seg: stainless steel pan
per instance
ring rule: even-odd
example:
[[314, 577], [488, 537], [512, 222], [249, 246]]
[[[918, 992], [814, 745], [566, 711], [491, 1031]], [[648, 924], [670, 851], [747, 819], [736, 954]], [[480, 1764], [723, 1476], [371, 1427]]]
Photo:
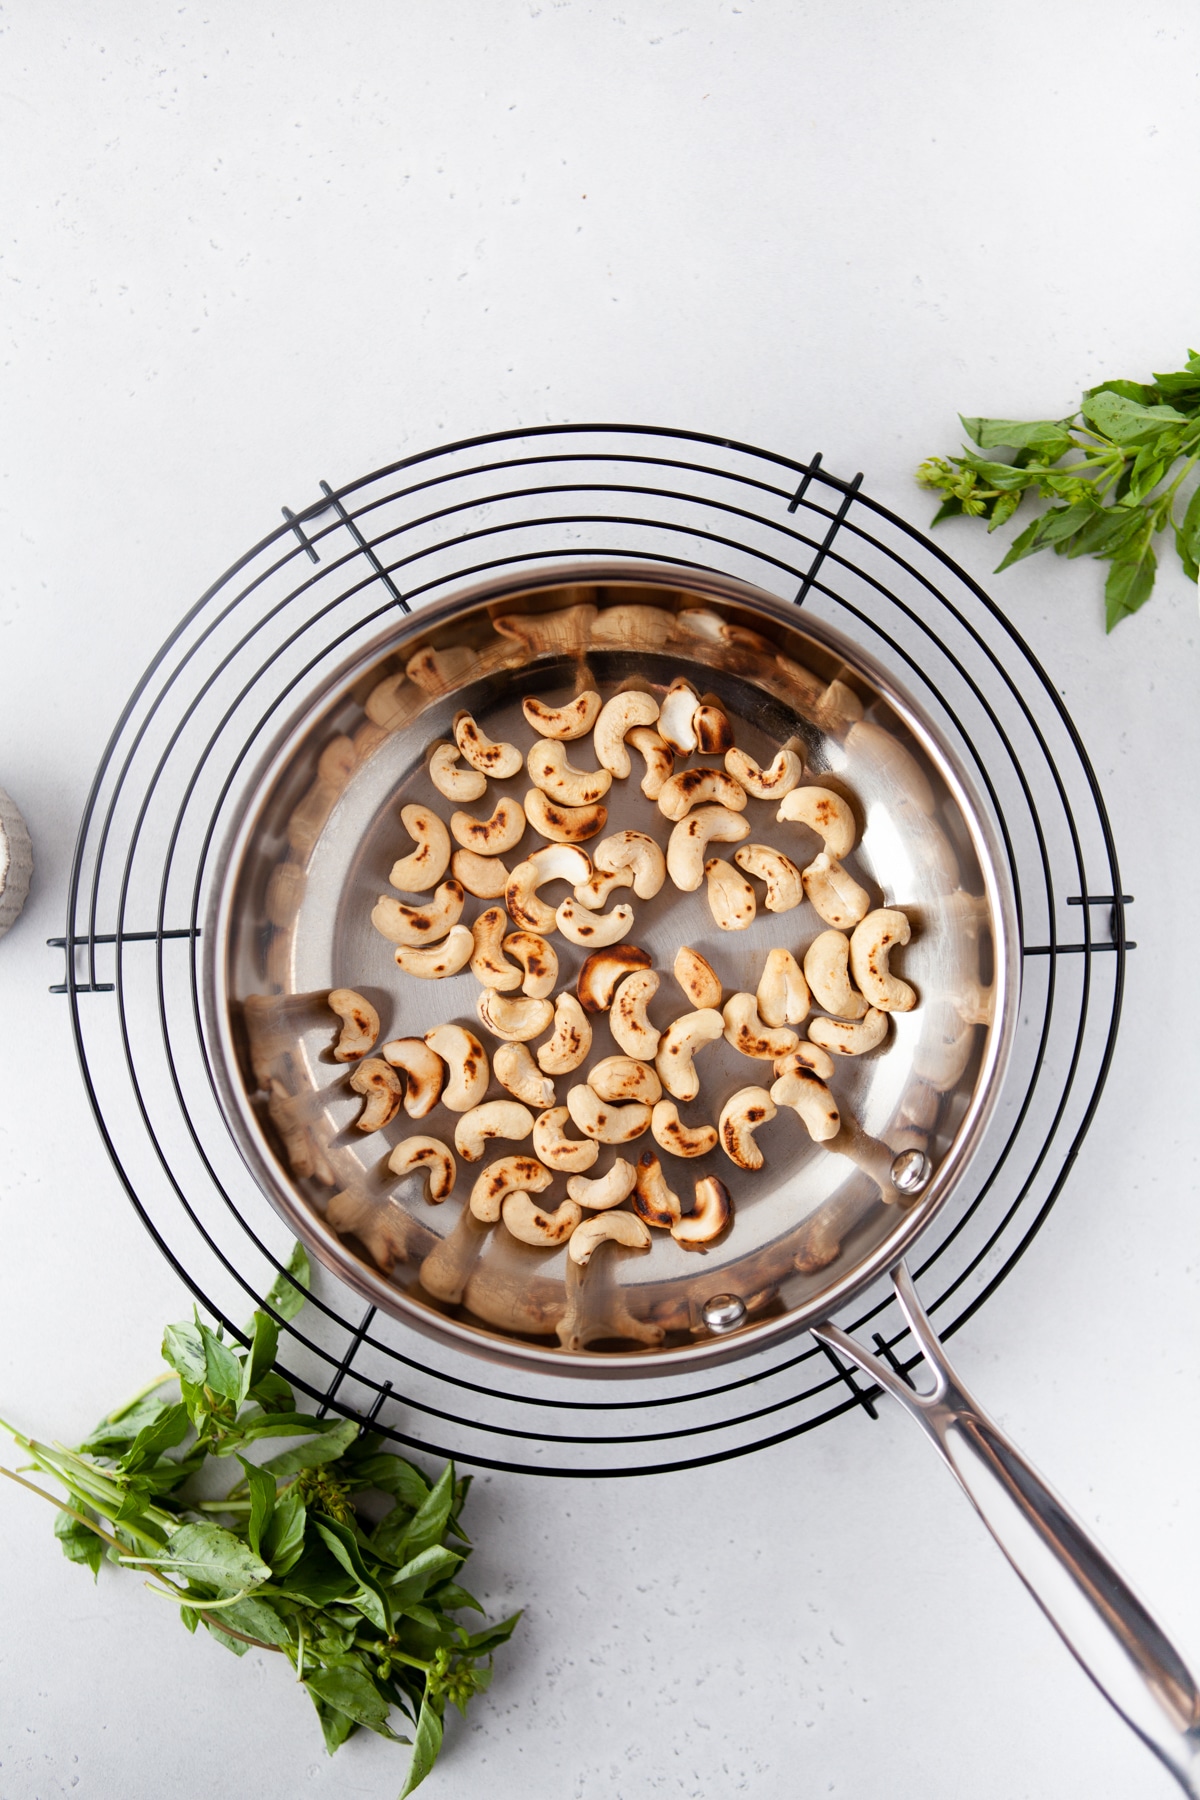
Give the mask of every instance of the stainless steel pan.
[[[991, 824], [969, 781], [910, 699], [852, 643], [758, 591], [726, 579], [626, 566], [563, 570], [474, 590], [424, 611], [362, 654], [281, 729], [230, 840], [207, 928], [206, 1028], [232, 1132], [267, 1195], [319, 1257], [368, 1300], [443, 1342], [521, 1367], [631, 1377], [722, 1361], [808, 1327], [892, 1393], [929, 1434], [1031, 1592], [1103, 1692], [1192, 1794], [1200, 1696], [1178, 1655], [1087, 1535], [958, 1383], [922, 1311], [901, 1257], [961, 1184], [999, 1095], [1018, 1002], [1017, 920]], [[795, 741], [810, 773], [852, 800], [861, 829], [852, 867], [874, 902], [902, 907], [914, 926], [902, 971], [921, 997], [878, 1052], [840, 1063], [833, 1086], [844, 1126], [831, 1147], [813, 1144], [792, 1115], [777, 1117], [760, 1136], [767, 1167], [754, 1174], [733, 1170], [720, 1151], [679, 1167], [685, 1178], [720, 1173], [734, 1192], [733, 1229], [700, 1256], [660, 1233], [645, 1256], [605, 1246], [582, 1271], [560, 1250], [532, 1250], [470, 1216], [464, 1176], [445, 1205], [430, 1206], [417, 1179], [398, 1184], [385, 1165], [392, 1143], [415, 1128], [449, 1138], [453, 1123], [441, 1108], [418, 1126], [403, 1118], [365, 1138], [353, 1128], [361, 1103], [333, 1058], [329, 989], [350, 985], [377, 1005], [385, 1036], [417, 1036], [445, 1020], [479, 1029], [471, 973], [429, 983], [399, 974], [369, 915], [394, 859], [407, 849], [399, 808], [419, 799], [446, 817], [452, 808], [428, 780], [427, 753], [465, 707], [494, 739], [530, 743], [519, 701], [531, 693], [561, 704], [583, 687], [664, 690], [679, 673], [721, 701], [740, 745], [765, 765], [783, 742]], [[675, 949], [687, 942], [710, 958], [728, 992], [754, 988], [767, 951], [779, 944], [800, 953], [822, 925], [807, 905], [730, 935], [716, 930], [704, 893], [682, 894], [669, 884], [638, 907], [632, 934], [665, 979], [652, 1012], [659, 1025], [688, 1008], [670, 978]], [[920, 1395], [830, 1321], [842, 1304], [888, 1272], [935, 1384]], [[702, 1115], [713, 1119], [729, 1094], [755, 1078], [741, 1055], [721, 1043], [704, 1052]], [[610, 791], [607, 833], [631, 826], [665, 839], [667, 826], [633, 778]], [[773, 802], [750, 800], [752, 836], [785, 847]], [[585, 953], [558, 939], [562, 986], [571, 985]], [[521, 798], [528, 782], [491, 782], [482, 817], [505, 791]], [[597, 1028], [593, 1060], [616, 1049]], [[343, 1236], [324, 1217], [335, 1192]]]

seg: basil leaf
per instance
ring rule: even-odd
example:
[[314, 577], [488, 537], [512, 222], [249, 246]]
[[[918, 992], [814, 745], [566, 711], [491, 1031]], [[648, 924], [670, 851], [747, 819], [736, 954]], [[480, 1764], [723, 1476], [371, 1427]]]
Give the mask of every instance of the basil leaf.
[[1070, 558], [1086, 554], [1097, 556], [1107, 556], [1138, 532], [1144, 521], [1140, 508], [1120, 504], [1100, 509], [1089, 523], [1071, 539], [1066, 552]]
[[1114, 560], [1105, 588], [1106, 608], [1106, 630], [1111, 632], [1120, 621], [1139, 609], [1149, 598], [1154, 585], [1156, 569], [1155, 553], [1147, 541], [1139, 552]]
[[205, 1621], [213, 1625], [224, 1622], [246, 1635], [282, 1648], [294, 1643], [294, 1636], [273, 1605], [264, 1597], [248, 1596], [232, 1605], [225, 1607]]
[[263, 1464], [263, 1468], [279, 1480], [306, 1468], [314, 1467], [339, 1458], [358, 1434], [359, 1427], [355, 1421], [345, 1419], [332, 1422], [310, 1418], [307, 1422], [307, 1430], [322, 1434], [293, 1450], [282, 1453]]
[[378, 1490], [392, 1495], [413, 1513], [418, 1509], [429, 1493], [429, 1483], [416, 1467], [401, 1457], [387, 1452], [355, 1460], [354, 1467], [355, 1484]]
[[1142, 405], [1123, 395], [1105, 392], [1086, 399], [1083, 408], [1085, 418], [1106, 436], [1122, 446], [1154, 441], [1166, 428], [1188, 424], [1186, 416], [1167, 405]]
[[1176, 449], [1169, 449], [1164, 453], [1157, 444], [1140, 447], [1134, 462], [1128, 493], [1131, 503], [1140, 503], [1160, 482], [1177, 453]]
[[311, 1281], [310, 1264], [303, 1246], [296, 1241], [284, 1270], [279, 1273], [265, 1296], [265, 1305], [285, 1321], [289, 1321], [297, 1315], [304, 1304]]
[[242, 1391], [242, 1367], [240, 1361], [209, 1327], [201, 1323], [198, 1327], [205, 1354], [205, 1384], [215, 1395], [235, 1403], [240, 1402]]
[[1200, 487], [1196, 488], [1191, 497], [1181, 526], [1176, 528], [1176, 543], [1186, 571], [1192, 580], [1197, 580], [1197, 569], [1200, 564]]
[[448, 1521], [453, 1503], [455, 1474], [453, 1464], [447, 1464], [438, 1482], [422, 1503], [401, 1540], [398, 1551], [406, 1557], [412, 1557], [440, 1541]]
[[1034, 520], [1012, 543], [1008, 551], [994, 572], [1000, 572], [1043, 547], [1036, 539], [1041, 518]]
[[487, 1654], [509, 1639], [522, 1615], [522, 1610], [496, 1625], [489, 1627], [467, 1638], [464, 1650], [476, 1656]]
[[360, 1610], [387, 1635], [392, 1629], [392, 1609], [387, 1593], [377, 1577], [368, 1570], [352, 1533], [347, 1527], [329, 1519], [313, 1517], [314, 1528], [334, 1557], [348, 1573], [354, 1576], [361, 1589]]
[[266, 1563], [232, 1532], [213, 1523], [184, 1523], [168, 1536], [164, 1561], [159, 1566], [171, 1569], [189, 1579], [208, 1583], [222, 1590], [234, 1591], [268, 1580], [271, 1572]]
[[251, 1547], [257, 1555], [262, 1556], [261, 1537], [274, 1509], [276, 1496], [276, 1482], [274, 1477], [239, 1455], [237, 1459], [243, 1470], [250, 1493], [251, 1509], [247, 1526], [247, 1534]]
[[249, 1351], [242, 1363], [242, 1376], [238, 1399], [245, 1401], [254, 1385], [269, 1371], [277, 1353], [279, 1330], [275, 1320], [264, 1312], [256, 1311], [253, 1316], [253, 1326]]
[[1070, 419], [1051, 421], [1018, 421], [1002, 419], [970, 418], [960, 415], [960, 421], [970, 437], [980, 448], [1008, 447], [1015, 449], [1027, 448], [1041, 450], [1047, 463], [1056, 462], [1071, 446]]
[[120, 1459], [119, 1466], [123, 1471], [134, 1472], [157, 1460], [164, 1450], [178, 1446], [192, 1426], [186, 1405], [180, 1402], [170, 1406], [162, 1407], [158, 1417], [143, 1427]]
[[994, 504], [989, 518], [988, 527], [989, 533], [1010, 519], [1019, 507], [1024, 497], [1023, 493], [1018, 491], [1010, 491], [1000, 495]]
[[319, 1542], [306, 1541], [302, 1554], [286, 1573], [275, 1577], [271, 1585], [285, 1597], [319, 1608], [344, 1599], [355, 1592], [355, 1581]]
[[304, 1684], [310, 1692], [341, 1713], [392, 1741], [407, 1742], [391, 1730], [387, 1722], [391, 1704], [377, 1691], [374, 1683], [363, 1669], [359, 1659], [347, 1657], [305, 1676]]
[[255, 1402], [265, 1411], [273, 1412], [294, 1410], [295, 1398], [292, 1388], [285, 1379], [272, 1369], [258, 1379], [249, 1391], [248, 1397]]
[[411, 1607], [422, 1602], [432, 1584], [461, 1565], [463, 1559], [455, 1552], [440, 1546], [433, 1546], [419, 1553], [394, 1574], [387, 1577], [387, 1585], [394, 1613], [409, 1612]]
[[329, 1706], [310, 1690], [310, 1695], [321, 1725], [327, 1752], [331, 1755], [352, 1735], [359, 1729], [357, 1722], [338, 1710]]
[[119, 1417], [118, 1421], [102, 1420], [91, 1434], [78, 1448], [81, 1454], [118, 1455], [132, 1443], [143, 1429], [157, 1420], [166, 1409], [166, 1402], [147, 1396]]
[[406, 1800], [420, 1784], [433, 1767], [441, 1748], [443, 1736], [443, 1722], [427, 1695], [422, 1701], [413, 1743], [413, 1750], [407, 1779], [398, 1800]]
[[161, 1353], [165, 1361], [192, 1387], [203, 1387], [206, 1380], [206, 1356], [199, 1330], [195, 1325], [187, 1322], [168, 1326], [164, 1334]]
[[[87, 1566], [92, 1570], [94, 1578], [98, 1578], [98, 1570], [106, 1549], [104, 1540], [85, 1525], [65, 1512], [59, 1511], [55, 1517], [54, 1530], [64, 1554], [69, 1561]], [[77, 1509], [98, 1520], [98, 1516], [77, 1502]]]
[[[1090, 389], [1084, 391], [1083, 400], [1088, 400], [1095, 396], [1108, 393], [1122, 396], [1140, 405], [1147, 406], [1156, 404], [1164, 397], [1159, 386], [1118, 379], [1101, 383]], [[1155, 384], [1160, 379], [1156, 375]]]
[[485, 1610], [481, 1603], [462, 1586], [451, 1580], [430, 1591], [427, 1596], [431, 1604], [445, 1611], [471, 1609], [483, 1614]]
[[277, 1498], [263, 1533], [259, 1553], [270, 1565], [275, 1576], [281, 1576], [293, 1567], [303, 1550], [307, 1511], [304, 1501], [296, 1493], [286, 1492]]

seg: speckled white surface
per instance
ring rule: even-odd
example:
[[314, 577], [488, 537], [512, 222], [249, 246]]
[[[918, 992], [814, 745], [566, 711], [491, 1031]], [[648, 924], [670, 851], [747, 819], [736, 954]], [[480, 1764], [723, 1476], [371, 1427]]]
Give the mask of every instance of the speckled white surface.
[[[30, 822], [38, 868], [27, 910], [0, 947], [0, 1411], [70, 1440], [153, 1366], [159, 1326], [186, 1304], [110, 1173], [74, 1073], [65, 1005], [49, 996], [72, 837], [92, 770], [135, 674], [181, 612], [290, 503], [435, 441], [520, 423], [607, 417], [684, 424], [864, 471], [872, 494], [923, 524], [913, 463], [956, 442], [955, 411], [1055, 414], [1103, 376], [1169, 365], [1200, 332], [1194, 195], [1200, 20], [1186, 0], [1077, 0], [971, 9], [945, 1], [637, 0], [622, 9], [570, 0], [172, 5], [24, 0], [3, 7], [4, 558], [0, 567], [0, 775]], [[732, 1466], [625, 1486], [481, 1479], [473, 1503], [479, 1592], [529, 1609], [515, 1648], [424, 1791], [438, 1796], [906, 1800], [1163, 1800], [1172, 1787], [1066, 1657], [913, 1429], [887, 1407]], [[1196, 592], [1169, 567], [1149, 609], [1105, 642], [1093, 566], [1026, 563], [991, 587], [1053, 674], [1096, 760], [1136, 908], [1127, 1012], [1103, 1109], [1050, 1223], [1000, 1294], [955, 1341], [964, 1376], [1085, 1516], [1200, 1662], [1196, 966], [1181, 926], [1200, 884]], [[0, 1497], [0, 1792], [6, 1800], [139, 1800], [246, 1793], [387, 1796], [401, 1785], [402, 1752], [370, 1739], [326, 1760], [306, 1701], [262, 1655], [236, 1660], [182, 1633], [170, 1608], [106, 1569], [97, 1588], [59, 1557], [40, 1504], [8, 1487]], [[952, 527], [946, 547], [986, 581], [995, 545]]]

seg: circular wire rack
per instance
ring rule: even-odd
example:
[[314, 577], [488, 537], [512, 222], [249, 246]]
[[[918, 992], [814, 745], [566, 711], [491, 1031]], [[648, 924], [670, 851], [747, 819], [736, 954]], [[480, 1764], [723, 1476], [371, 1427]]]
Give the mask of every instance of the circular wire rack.
[[[206, 1310], [237, 1339], [290, 1256], [288, 1233], [241, 1161], [218, 1104], [201, 1025], [201, 921], [227, 826], [274, 725], [391, 617], [496, 573], [614, 560], [727, 573], [789, 600], [850, 633], [913, 693], [973, 775], [1002, 840], [1020, 917], [1023, 987], [1016, 1043], [996, 1116], [964, 1179], [919, 1243], [913, 1272], [941, 1335], [951, 1336], [985, 1303], [1031, 1243], [1062, 1187], [1099, 1102], [1115, 1044], [1128, 943], [1115, 846], [1100, 790], [1078, 733], [1044, 670], [984, 592], [922, 533], [822, 466], [701, 434], [646, 426], [578, 424], [490, 434], [406, 458], [293, 510], [199, 599], [156, 654], [122, 711], [87, 800], [70, 879], [64, 982], [86, 1090], [117, 1173], [151, 1236]], [[321, 1410], [365, 1419], [393, 1443], [496, 1469], [560, 1476], [618, 1476], [695, 1468], [799, 1436], [854, 1410], [873, 1416], [880, 1391], [807, 1334], [704, 1374], [617, 1381], [517, 1374], [437, 1345], [363, 1303], [321, 1267], [306, 1306], [281, 1332], [279, 1368]], [[904, 1375], [919, 1360], [888, 1285], [863, 1294], [848, 1324]]]

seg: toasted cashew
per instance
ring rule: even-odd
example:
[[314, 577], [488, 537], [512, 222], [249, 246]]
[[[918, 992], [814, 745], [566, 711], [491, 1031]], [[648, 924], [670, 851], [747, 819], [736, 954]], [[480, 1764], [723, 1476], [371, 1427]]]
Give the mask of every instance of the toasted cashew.
[[576, 984], [576, 993], [587, 1012], [608, 1011], [617, 985], [630, 972], [650, 968], [650, 954], [635, 946], [620, 943], [594, 952], [583, 962]]
[[399, 944], [394, 951], [394, 960], [403, 971], [423, 979], [440, 979], [457, 973], [465, 966], [473, 951], [473, 937], [469, 928], [457, 923], [441, 943], [422, 950]]
[[420, 1038], [390, 1040], [381, 1047], [381, 1054], [390, 1066], [401, 1071], [404, 1078], [404, 1111], [412, 1118], [425, 1117], [439, 1100], [445, 1076], [445, 1066], [437, 1053]]
[[615, 1055], [604, 1058], [592, 1067], [587, 1076], [587, 1083], [601, 1099], [618, 1102], [632, 1100], [647, 1102], [653, 1106], [661, 1097], [661, 1083], [654, 1069], [649, 1063], [627, 1055]]
[[809, 1022], [809, 1034], [811, 1041], [838, 1056], [858, 1056], [876, 1048], [885, 1041], [888, 1033], [888, 1012], [872, 1007], [857, 1021], [819, 1017]]
[[457, 812], [451, 815], [450, 829], [458, 843], [466, 849], [481, 855], [501, 855], [514, 848], [524, 833], [526, 822], [525, 814], [520, 804], [510, 796], [501, 797], [490, 819], [482, 821], [464, 812]]
[[582, 1175], [572, 1176], [567, 1183], [567, 1194], [582, 1206], [593, 1211], [603, 1211], [621, 1204], [633, 1191], [636, 1179], [635, 1167], [619, 1156], [603, 1177], [591, 1178]]
[[551, 800], [537, 788], [533, 788], [524, 797], [525, 810], [530, 824], [542, 836], [556, 843], [575, 844], [588, 841], [603, 829], [607, 821], [607, 808], [600, 802], [578, 806], [569, 806]]
[[805, 973], [817, 1003], [827, 1011], [842, 1019], [851, 1020], [862, 1019], [868, 1008], [868, 1001], [854, 989], [849, 976], [850, 940], [843, 932], [831, 929], [820, 933], [805, 953]]
[[749, 836], [750, 824], [736, 812], [718, 805], [699, 807], [675, 825], [670, 835], [666, 857], [666, 868], [674, 885], [682, 891], [694, 891], [700, 887], [703, 879], [707, 847], [710, 842], [740, 842]]
[[534, 1203], [526, 1192], [516, 1191], [507, 1196], [503, 1203], [501, 1215], [506, 1229], [521, 1242], [538, 1247], [555, 1247], [566, 1242], [584, 1218], [581, 1206], [571, 1198], [563, 1199], [553, 1213], [546, 1213]]
[[348, 988], [336, 988], [328, 994], [327, 1003], [332, 1011], [342, 1020], [342, 1026], [333, 1054], [336, 1061], [346, 1063], [359, 1060], [373, 1048], [379, 1034], [380, 1024], [378, 1012], [372, 1004], [356, 991]]
[[487, 1141], [498, 1138], [520, 1140], [530, 1135], [534, 1121], [529, 1109], [514, 1099], [485, 1102], [461, 1114], [456, 1122], [454, 1134], [455, 1148], [465, 1161], [474, 1162], [481, 1160]]
[[633, 830], [626, 830], [603, 840], [594, 850], [594, 862], [597, 869], [610, 874], [627, 866], [634, 871], [633, 889], [638, 898], [649, 899], [659, 892], [665, 879], [666, 866], [662, 850], [656, 842], [644, 833]]
[[514, 744], [494, 742], [485, 734], [469, 712], [460, 710], [453, 719], [452, 728], [459, 751], [472, 768], [496, 779], [508, 778], [518, 773], [522, 766], [522, 754]]
[[870, 907], [870, 897], [838, 861], [822, 852], [801, 872], [805, 893], [819, 915], [828, 925], [849, 930], [864, 918]]
[[822, 1046], [803, 1039], [795, 1050], [787, 1055], [776, 1059], [773, 1064], [773, 1073], [777, 1077], [806, 1070], [816, 1075], [820, 1080], [827, 1082], [833, 1078], [835, 1070], [833, 1059]]
[[509, 870], [500, 858], [481, 855], [472, 851], [459, 849], [454, 852], [451, 862], [451, 872], [466, 891], [479, 898], [493, 899], [503, 895], [509, 876]]
[[635, 727], [654, 725], [659, 716], [658, 703], [649, 695], [633, 690], [628, 690], [617, 694], [605, 704], [597, 718], [593, 734], [593, 744], [597, 759], [605, 769], [622, 780], [631, 774], [631, 763], [624, 741], [626, 734]]
[[541, 1162], [556, 1170], [566, 1172], [583, 1172], [593, 1166], [599, 1155], [598, 1143], [588, 1137], [581, 1139], [567, 1138], [563, 1129], [570, 1115], [567, 1106], [558, 1106], [546, 1110], [535, 1119], [533, 1131], [533, 1148]]
[[693, 1158], [706, 1154], [716, 1146], [718, 1139], [717, 1129], [709, 1124], [691, 1127], [680, 1119], [677, 1105], [672, 1101], [663, 1099], [654, 1104], [651, 1120], [651, 1132], [657, 1143], [671, 1154], [684, 1158]]
[[610, 946], [626, 936], [633, 924], [633, 908], [627, 904], [619, 904], [606, 913], [595, 912], [580, 904], [572, 897], [561, 903], [556, 912], [557, 929], [571, 942], [587, 948], [600, 948]]
[[721, 1112], [718, 1124], [721, 1146], [732, 1161], [743, 1169], [754, 1170], [763, 1167], [763, 1155], [753, 1135], [759, 1126], [775, 1117], [777, 1108], [771, 1094], [761, 1086], [751, 1085], [737, 1091], [729, 1098]]
[[380, 896], [371, 914], [372, 926], [393, 944], [419, 947], [435, 944], [445, 937], [460, 917], [464, 902], [463, 888], [456, 880], [449, 880], [439, 885], [431, 903], [424, 907], [410, 907], [390, 896]]
[[539, 1110], [552, 1106], [555, 1098], [554, 1082], [537, 1068], [526, 1042], [512, 1041], [502, 1043], [494, 1053], [492, 1064], [497, 1079], [514, 1097]]
[[699, 1248], [715, 1240], [728, 1225], [732, 1217], [732, 1203], [728, 1188], [718, 1177], [710, 1175], [696, 1180], [694, 1208], [672, 1227], [672, 1237], [685, 1248]]
[[747, 844], [735, 851], [734, 860], [738, 867], [766, 884], [765, 909], [777, 913], [790, 910], [799, 905], [804, 896], [800, 869], [787, 856], [772, 847], [760, 844]]
[[780, 750], [767, 769], [763, 769], [743, 750], [733, 747], [725, 755], [725, 769], [752, 797], [763, 799], [782, 798], [797, 786], [803, 771], [803, 762], [796, 752], [786, 748]]
[[432, 783], [444, 797], [456, 803], [469, 803], [480, 799], [487, 790], [487, 777], [473, 767], [459, 767], [459, 749], [455, 744], [443, 743], [434, 747], [429, 757], [428, 770]]
[[594, 872], [589, 881], [579, 884], [574, 891], [575, 900], [590, 910], [601, 911], [610, 896], [617, 888], [634, 888], [635, 872], [632, 866], [626, 865], [615, 870], [611, 873]]
[[528, 753], [526, 763], [529, 775], [535, 786], [553, 801], [572, 807], [587, 806], [603, 798], [612, 784], [612, 773], [606, 769], [587, 771], [576, 768], [568, 760], [565, 745], [561, 741], [545, 740], [533, 746]]
[[689, 755], [697, 749], [697, 739], [694, 724], [695, 712], [700, 703], [696, 690], [686, 678], [678, 677], [668, 689], [659, 711], [658, 722], [659, 734], [676, 755]]
[[614, 1039], [625, 1053], [639, 1060], [651, 1060], [658, 1050], [661, 1034], [649, 1021], [646, 1009], [659, 988], [659, 978], [652, 969], [640, 969], [625, 977], [618, 986], [609, 1013], [609, 1028]]
[[638, 750], [645, 762], [645, 772], [640, 784], [642, 793], [650, 800], [657, 800], [663, 785], [671, 776], [674, 765], [674, 754], [656, 730], [647, 726], [635, 727], [627, 734], [626, 742]]
[[471, 971], [483, 986], [502, 992], [511, 992], [522, 985], [522, 970], [507, 961], [503, 953], [503, 942], [508, 932], [510, 922], [504, 908], [490, 907], [479, 914], [472, 927], [474, 949], [470, 961]]
[[701, 703], [697, 708], [692, 721], [697, 741], [698, 754], [723, 755], [733, 746], [733, 729], [727, 714], [721, 706], [709, 700]]
[[391, 1121], [399, 1109], [403, 1095], [403, 1087], [400, 1079], [386, 1061], [378, 1057], [367, 1057], [356, 1064], [350, 1076], [350, 1084], [355, 1092], [365, 1097], [365, 1106], [354, 1124], [361, 1131], [368, 1132], [380, 1129]]
[[576, 1229], [568, 1243], [568, 1254], [573, 1262], [585, 1267], [599, 1244], [611, 1240], [627, 1248], [648, 1249], [650, 1244], [650, 1232], [643, 1222], [630, 1212], [609, 1211], [584, 1220]]
[[558, 977], [558, 958], [554, 948], [543, 934], [521, 930], [509, 934], [503, 941], [503, 949], [521, 964], [524, 974], [521, 991], [531, 998], [544, 999], [553, 993]]
[[569, 1089], [566, 1097], [568, 1111], [573, 1121], [589, 1138], [608, 1144], [626, 1143], [643, 1134], [649, 1127], [651, 1107], [643, 1102], [632, 1102], [622, 1105], [602, 1101], [588, 1085], [581, 1083]]
[[434, 888], [444, 874], [450, 860], [451, 849], [449, 833], [443, 821], [428, 807], [418, 804], [410, 804], [402, 807], [400, 816], [404, 828], [417, 844], [417, 849], [393, 863], [389, 876], [389, 883], [401, 892], [423, 892]]
[[425, 1034], [425, 1044], [438, 1055], [448, 1070], [449, 1078], [442, 1093], [442, 1103], [452, 1112], [465, 1112], [479, 1103], [486, 1092], [490, 1079], [487, 1053], [480, 1041], [471, 1031], [459, 1025], [444, 1024], [435, 1027]]
[[826, 854], [838, 861], [850, 853], [856, 841], [857, 829], [852, 808], [840, 795], [819, 786], [794, 787], [785, 796], [777, 812], [777, 820], [799, 822], [807, 825], [821, 836]]
[[476, 1006], [477, 1015], [486, 1029], [495, 1036], [510, 1042], [527, 1041], [542, 1034], [550, 1026], [553, 1016], [553, 1008], [548, 1000], [504, 995], [489, 989], [479, 995]]
[[633, 1212], [648, 1225], [668, 1230], [680, 1219], [682, 1210], [679, 1198], [668, 1186], [659, 1157], [648, 1150], [639, 1157], [635, 1179], [635, 1191], [632, 1203]]
[[554, 1008], [554, 1030], [552, 1036], [536, 1052], [538, 1064], [547, 1074], [555, 1076], [573, 1071], [587, 1058], [592, 1044], [592, 1027], [585, 1012], [576, 997], [567, 990], [558, 995]]
[[718, 927], [723, 930], [734, 931], [746, 929], [752, 924], [756, 913], [756, 897], [750, 884], [742, 874], [722, 858], [712, 857], [704, 863], [709, 908]]
[[910, 926], [907, 916], [896, 908], [880, 908], [868, 914], [856, 927], [850, 939], [850, 967], [861, 991], [872, 1006], [887, 1012], [908, 1012], [916, 1006], [917, 996], [911, 986], [889, 971], [889, 955], [893, 945], [905, 946], [910, 940]]
[[664, 816], [676, 822], [684, 818], [694, 806], [714, 801], [734, 811], [743, 811], [747, 804], [746, 792], [732, 777], [718, 770], [694, 766], [673, 775], [663, 785], [657, 797], [657, 806]]
[[666, 1091], [676, 1099], [687, 1101], [694, 1099], [699, 1091], [699, 1080], [692, 1060], [703, 1047], [721, 1038], [726, 1027], [721, 1012], [708, 1008], [685, 1014], [670, 1025], [662, 1036], [655, 1058], [655, 1066]]
[[553, 1180], [553, 1173], [534, 1157], [519, 1153], [500, 1158], [486, 1165], [474, 1181], [469, 1200], [470, 1212], [483, 1223], [494, 1223], [499, 1220], [503, 1203], [510, 1193], [522, 1191], [528, 1193], [543, 1191]]
[[756, 995], [741, 991], [730, 997], [723, 1007], [724, 1035], [727, 1042], [743, 1054], [756, 1059], [771, 1060], [795, 1050], [799, 1041], [797, 1033], [785, 1027], [770, 1027], [760, 1017]]
[[803, 1021], [809, 1012], [811, 1001], [808, 982], [791, 953], [783, 949], [774, 949], [768, 953], [756, 992], [759, 1013], [763, 1021], [770, 1026], [794, 1025]]
[[388, 1169], [399, 1177], [417, 1170], [427, 1175], [426, 1200], [434, 1204], [440, 1203], [448, 1197], [454, 1188], [457, 1173], [455, 1160], [448, 1147], [440, 1140], [431, 1136], [414, 1135], [404, 1139], [394, 1148], [388, 1160]]
[[601, 696], [593, 690], [586, 690], [566, 705], [556, 708], [548, 707], [540, 700], [530, 697], [523, 700], [522, 709], [526, 720], [535, 731], [545, 738], [572, 741], [586, 734], [592, 727], [602, 707]]
[[722, 985], [714, 970], [704, 957], [685, 945], [677, 952], [673, 966], [674, 975], [685, 995], [696, 1009], [719, 1008], [722, 1002]]
[[513, 868], [505, 892], [505, 901], [510, 916], [518, 927], [546, 935], [558, 929], [555, 909], [538, 898], [537, 890], [541, 885], [554, 881], [564, 881], [573, 886], [589, 880], [592, 872], [591, 861], [584, 851], [570, 845], [549, 845], [538, 850]]
[[770, 1096], [778, 1107], [791, 1107], [804, 1123], [812, 1139], [817, 1142], [827, 1142], [838, 1134], [840, 1127], [840, 1114], [829, 1090], [815, 1074], [801, 1067], [777, 1078], [771, 1087]]

